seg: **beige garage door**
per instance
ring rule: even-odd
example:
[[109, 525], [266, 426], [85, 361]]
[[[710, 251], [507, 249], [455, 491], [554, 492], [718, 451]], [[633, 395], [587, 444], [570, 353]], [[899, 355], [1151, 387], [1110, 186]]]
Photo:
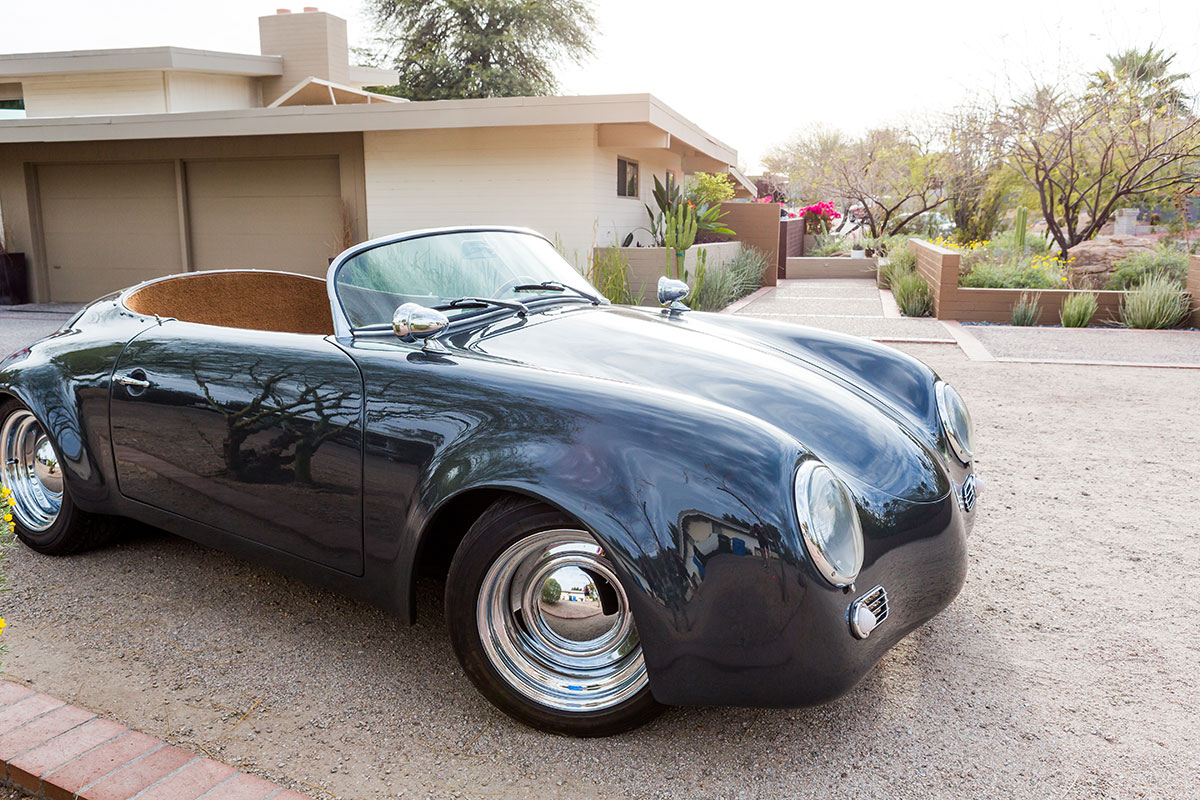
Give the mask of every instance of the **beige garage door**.
[[190, 161], [185, 164], [189, 212], [192, 263], [195, 270], [234, 268], [272, 269], [324, 276], [329, 258], [341, 251], [342, 210], [338, 158], [303, 158], [217, 161]]
[[38, 180], [49, 277], [50, 300], [57, 302], [83, 302], [153, 277], [182, 271], [182, 262], [174, 167], [173, 163], [126, 163], [87, 165], [39, 165]]

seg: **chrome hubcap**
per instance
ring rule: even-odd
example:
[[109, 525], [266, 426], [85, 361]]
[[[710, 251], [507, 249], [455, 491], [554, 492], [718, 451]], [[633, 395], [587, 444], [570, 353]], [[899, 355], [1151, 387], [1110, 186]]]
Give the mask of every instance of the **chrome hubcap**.
[[0, 454], [3, 458], [0, 468], [1, 481], [12, 493], [15, 504], [12, 511], [22, 526], [33, 531], [44, 531], [54, 524], [61, 508], [63, 493], [63, 482], [57, 455], [43, 429], [31, 413], [25, 410], [18, 410], [7, 417], [0, 428]]
[[603, 551], [587, 532], [576, 530], [554, 530], [534, 534], [508, 548], [490, 567], [476, 600], [479, 634], [489, 661], [514, 689], [537, 703], [562, 711], [592, 711], [614, 706], [636, 694], [647, 684], [645, 665], [626, 595]]

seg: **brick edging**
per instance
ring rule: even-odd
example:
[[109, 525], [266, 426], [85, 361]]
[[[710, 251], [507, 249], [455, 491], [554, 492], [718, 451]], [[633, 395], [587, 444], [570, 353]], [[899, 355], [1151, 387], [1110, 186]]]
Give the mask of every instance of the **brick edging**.
[[724, 313], [731, 314], [736, 313], [746, 306], [763, 296], [775, 290], [776, 286], [763, 286], [750, 294], [732, 303], [719, 311], [718, 313]]
[[11, 785], [45, 800], [130, 800], [172, 800], [179, 797], [215, 800], [308, 800], [305, 796], [259, 777], [243, 773], [223, 763], [197, 755], [12, 681], [0, 681], [0, 785]]

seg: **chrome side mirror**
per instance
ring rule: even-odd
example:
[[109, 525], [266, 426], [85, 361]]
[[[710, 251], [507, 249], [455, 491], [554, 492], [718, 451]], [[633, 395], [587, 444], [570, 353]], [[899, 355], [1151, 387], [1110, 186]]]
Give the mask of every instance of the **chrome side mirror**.
[[685, 282], [664, 276], [659, 278], [657, 288], [657, 295], [659, 303], [673, 313], [691, 310], [681, 301], [690, 294], [690, 287]]
[[424, 341], [423, 349], [427, 352], [445, 352], [445, 347], [435, 340], [449, 325], [449, 318], [440, 311], [410, 302], [399, 306], [393, 314], [392, 323], [393, 331], [402, 341], [409, 342]]

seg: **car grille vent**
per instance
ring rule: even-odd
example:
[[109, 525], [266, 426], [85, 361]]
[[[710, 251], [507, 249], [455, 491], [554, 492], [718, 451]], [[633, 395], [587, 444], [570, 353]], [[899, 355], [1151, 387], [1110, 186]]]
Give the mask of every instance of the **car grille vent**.
[[889, 611], [888, 597], [885, 589], [881, 586], [877, 586], [862, 599], [862, 604], [870, 610], [876, 618], [877, 624], [882, 622], [887, 618]]
[[959, 494], [960, 505], [964, 511], [968, 512], [972, 511], [976, 501], [976, 478], [973, 473], [968, 475], [961, 487]]

